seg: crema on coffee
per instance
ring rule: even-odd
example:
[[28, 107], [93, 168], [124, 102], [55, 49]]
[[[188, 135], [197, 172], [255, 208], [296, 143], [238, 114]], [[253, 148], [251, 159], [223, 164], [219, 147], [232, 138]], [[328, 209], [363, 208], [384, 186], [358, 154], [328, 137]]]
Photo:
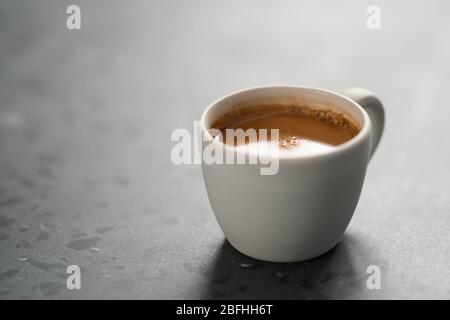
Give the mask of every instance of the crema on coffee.
[[[272, 105], [256, 105], [243, 108], [237, 108], [221, 116], [213, 123], [212, 128], [220, 130], [224, 143], [239, 148], [246, 148], [260, 146], [264, 144], [275, 143], [281, 152], [291, 152], [306, 153], [332, 149], [356, 136], [361, 129], [348, 115], [330, 110], [316, 109], [308, 106]], [[245, 135], [245, 139], [238, 139], [236, 135], [227, 138], [226, 129], [241, 129], [245, 132], [253, 128], [256, 132], [256, 141], [249, 139], [249, 135]], [[278, 129], [278, 137], [271, 137], [270, 129]], [[267, 136], [260, 134], [260, 129], [267, 129]]]

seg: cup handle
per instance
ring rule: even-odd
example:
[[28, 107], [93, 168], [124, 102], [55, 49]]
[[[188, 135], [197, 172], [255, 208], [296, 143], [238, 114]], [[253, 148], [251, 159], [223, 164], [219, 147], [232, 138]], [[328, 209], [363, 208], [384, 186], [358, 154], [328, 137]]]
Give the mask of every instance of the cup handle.
[[345, 90], [343, 94], [351, 99], [360, 105], [368, 114], [370, 118], [372, 126], [372, 134], [371, 143], [370, 156], [371, 158], [376, 149], [378, 145], [381, 138], [384, 127], [385, 118], [385, 114], [383, 106], [380, 100], [370, 91], [366, 89], [354, 87], [349, 89]]

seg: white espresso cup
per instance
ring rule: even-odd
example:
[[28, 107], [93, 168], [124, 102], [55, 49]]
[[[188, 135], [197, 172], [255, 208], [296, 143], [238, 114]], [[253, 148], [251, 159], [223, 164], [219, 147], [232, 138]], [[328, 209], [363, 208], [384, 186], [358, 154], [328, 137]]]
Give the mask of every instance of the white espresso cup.
[[[276, 102], [276, 105], [290, 105], [305, 104], [315, 109], [331, 110], [349, 116], [361, 129], [356, 136], [334, 148], [313, 154], [278, 155], [278, 173], [271, 175], [261, 175], [259, 167], [263, 164], [202, 164], [203, 175], [209, 200], [217, 220], [227, 239], [233, 247], [244, 254], [257, 259], [275, 262], [290, 262], [306, 260], [316, 257], [330, 250], [339, 242], [351, 220], [360, 196], [368, 163], [379, 142], [384, 126], [384, 111], [380, 100], [367, 90], [359, 88], [348, 89], [342, 94], [322, 89], [299, 86], [266, 86], [235, 92], [216, 101], [206, 108], [201, 118], [200, 124], [203, 135], [208, 135], [213, 124], [219, 117], [241, 106], [263, 102]], [[218, 140], [212, 140], [217, 148], [234, 148]], [[207, 144], [203, 142], [203, 151]]]

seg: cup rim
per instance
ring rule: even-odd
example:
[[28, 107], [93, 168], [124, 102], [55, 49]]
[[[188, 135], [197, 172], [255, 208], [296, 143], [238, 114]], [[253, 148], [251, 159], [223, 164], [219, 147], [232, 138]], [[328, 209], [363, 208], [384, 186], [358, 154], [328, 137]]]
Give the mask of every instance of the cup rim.
[[249, 154], [248, 149], [238, 149], [232, 146], [228, 145], [222, 141], [217, 141], [211, 136], [205, 123], [207, 114], [218, 104], [236, 95], [256, 90], [289, 88], [294, 89], [301, 89], [333, 95], [345, 100], [362, 114], [363, 118], [363, 124], [358, 134], [347, 141], [331, 149], [317, 152], [311, 154], [307, 153], [304, 154], [295, 152], [291, 153], [277, 153], [277, 156], [271, 154], [267, 157], [272, 158], [277, 157], [279, 160], [284, 159], [305, 159], [316, 158], [340, 154], [351, 149], [365, 139], [370, 134], [371, 124], [368, 113], [355, 101], [343, 95], [330, 90], [311, 86], [295, 85], [264, 85], [258, 86], [250, 87], [234, 91], [217, 99], [207, 106], [203, 112], [200, 119], [200, 125], [202, 133], [206, 135], [211, 139], [211, 143], [215, 143], [220, 144], [222, 148], [227, 151], [234, 152], [238, 154]]

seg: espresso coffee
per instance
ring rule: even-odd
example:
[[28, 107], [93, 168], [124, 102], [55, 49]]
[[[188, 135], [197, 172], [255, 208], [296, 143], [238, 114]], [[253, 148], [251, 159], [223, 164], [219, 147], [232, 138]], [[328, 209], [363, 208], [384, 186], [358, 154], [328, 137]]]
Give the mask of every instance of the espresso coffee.
[[[330, 110], [315, 109], [308, 106], [297, 106], [275, 105], [258, 105], [242, 108], [238, 108], [220, 117], [213, 123], [212, 128], [217, 129], [221, 131], [224, 142], [237, 148], [248, 147], [249, 144], [261, 146], [263, 144], [276, 143], [280, 151], [285, 152], [300, 152], [305, 153], [331, 149], [351, 139], [359, 133], [360, 129], [356, 123], [347, 115]], [[245, 131], [249, 129], [255, 129], [257, 137], [257, 141], [251, 141], [247, 138], [241, 140], [234, 137], [227, 139], [226, 129], [241, 129]], [[279, 133], [277, 139], [272, 139], [270, 133], [270, 129], [278, 129]], [[260, 133], [260, 129], [266, 129], [268, 134], [263, 136]]]

